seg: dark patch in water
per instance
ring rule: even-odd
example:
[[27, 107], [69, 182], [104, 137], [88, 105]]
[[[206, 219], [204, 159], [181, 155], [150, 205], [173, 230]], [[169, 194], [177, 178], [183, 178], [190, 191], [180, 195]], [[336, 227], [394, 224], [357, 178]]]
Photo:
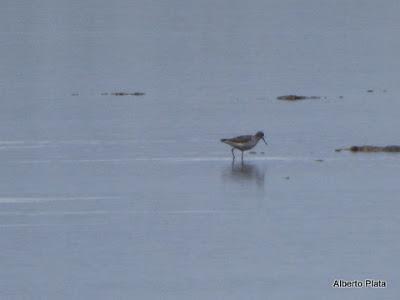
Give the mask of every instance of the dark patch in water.
[[371, 89], [370, 89], [366, 91], [369, 93], [373, 93], [375, 91]]
[[278, 100], [296, 101], [298, 100], [315, 99], [321, 99], [321, 97], [317, 96], [308, 96], [290, 95], [285, 95], [277, 97]]
[[[146, 94], [142, 92], [113, 92], [111, 93], [110, 94], [110, 95], [115, 96], [142, 96]], [[108, 93], [103, 93], [100, 95], [108, 95]]]
[[337, 152], [343, 151], [360, 152], [400, 152], [400, 146], [396, 145], [382, 146], [378, 146], [364, 145], [362, 146], [352, 146], [349, 148], [341, 148], [334, 150]]

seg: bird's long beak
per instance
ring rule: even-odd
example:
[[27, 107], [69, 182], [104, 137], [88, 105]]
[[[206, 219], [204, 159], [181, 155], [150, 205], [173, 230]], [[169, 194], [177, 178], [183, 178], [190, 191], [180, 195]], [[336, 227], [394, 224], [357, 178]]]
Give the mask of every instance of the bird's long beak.
[[265, 137], [262, 138], [265, 144], [268, 145], [265, 139], [263, 138]]

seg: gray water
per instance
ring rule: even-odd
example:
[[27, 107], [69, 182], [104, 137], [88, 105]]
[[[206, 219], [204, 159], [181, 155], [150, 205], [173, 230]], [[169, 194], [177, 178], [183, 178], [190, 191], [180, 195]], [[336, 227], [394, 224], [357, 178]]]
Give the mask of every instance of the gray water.
[[[0, 299], [397, 299], [399, 293], [399, 186], [400, 156], [395, 154], [357, 154], [333, 152], [335, 148], [366, 144], [398, 144], [400, 52], [398, 1], [349, 0], [209, 1], [126, 1], [33, 1], [22, 0], [0, 2], [0, 263]], [[219, 142], [220, 138], [253, 133], [264, 130], [269, 146], [258, 144], [254, 154], [245, 154], [245, 165], [231, 164], [230, 148]], [[334, 279], [357, 280], [378, 279], [387, 281], [387, 289], [338, 289], [332, 287]], [[323, 97], [318, 100], [291, 102], [280, 101], [275, 98], [286, 93]], [[145, 96], [114, 96], [102, 93], [120, 92], [144, 92]]]

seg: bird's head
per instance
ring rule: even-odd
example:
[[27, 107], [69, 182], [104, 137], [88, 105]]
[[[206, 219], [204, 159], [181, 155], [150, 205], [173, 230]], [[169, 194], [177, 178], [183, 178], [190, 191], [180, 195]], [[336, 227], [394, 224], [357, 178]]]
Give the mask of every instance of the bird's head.
[[264, 133], [262, 131], [258, 131], [255, 135], [255, 136], [258, 140], [262, 139], [267, 146], [267, 143], [265, 139], [264, 138]]

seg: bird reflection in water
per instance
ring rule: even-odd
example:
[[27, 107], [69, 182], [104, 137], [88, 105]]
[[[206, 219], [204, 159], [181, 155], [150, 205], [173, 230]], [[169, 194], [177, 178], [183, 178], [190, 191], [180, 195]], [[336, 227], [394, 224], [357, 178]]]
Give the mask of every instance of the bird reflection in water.
[[264, 165], [255, 165], [246, 163], [240, 164], [236, 164], [232, 163], [231, 167], [229, 169], [227, 168], [223, 175], [224, 178], [234, 182], [241, 183], [245, 183], [254, 182], [259, 187], [264, 187], [265, 180], [266, 166]]

